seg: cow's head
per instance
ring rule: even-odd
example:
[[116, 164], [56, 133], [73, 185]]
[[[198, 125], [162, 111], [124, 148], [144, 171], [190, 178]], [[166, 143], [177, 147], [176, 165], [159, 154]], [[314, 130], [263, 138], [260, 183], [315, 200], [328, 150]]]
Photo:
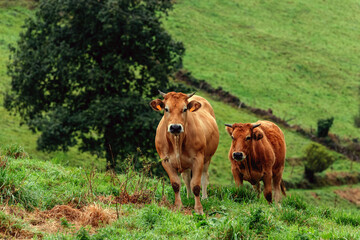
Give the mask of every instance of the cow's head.
[[187, 115], [198, 110], [201, 106], [200, 102], [193, 100], [189, 102], [188, 100], [196, 93], [189, 94], [170, 92], [166, 94], [160, 91], [159, 92], [164, 98], [164, 100], [158, 99], [151, 101], [150, 105], [155, 111], [159, 111], [164, 110], [164, 118], [167, 128], [168, 132], [174, 135], [179, 135], [185, 131], [186, 124], [187, 120]]
[[252, 145], [252, 141], [257, 141], [263, 138], [263, 134], [261, 130], [256, 128], [262, 124], [243, 123], [245, 124], [240, 123], [236, 123], [232, 125], [228, 124], [225, 124], [225, 128], [228, 133], [232, 139], [232, 144], [230, 150], [231, 157], [236, 161], [240, 161], [244, 159], [249, 155]]

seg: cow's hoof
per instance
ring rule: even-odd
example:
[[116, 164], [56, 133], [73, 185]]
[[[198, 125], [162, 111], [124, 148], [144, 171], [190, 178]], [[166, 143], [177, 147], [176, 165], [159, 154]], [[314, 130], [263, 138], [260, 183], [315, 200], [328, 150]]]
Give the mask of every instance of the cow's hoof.
[[196, 211], [194, 212], [200, 215], [203, 215], [204, 213], [202, 208], [195, 208], [194, 210]]
[[182, 208], [182, 204], [175, 204], [175, 209], [176, 209], [180, 211]]

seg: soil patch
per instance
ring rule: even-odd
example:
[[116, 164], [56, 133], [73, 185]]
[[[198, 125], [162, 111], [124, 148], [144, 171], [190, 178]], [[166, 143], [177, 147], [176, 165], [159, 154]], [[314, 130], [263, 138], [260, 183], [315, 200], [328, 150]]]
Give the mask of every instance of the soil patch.
[[334, 192], [339, 196], [342, 198], [347, 200], [351, 202], [352, 203], [357, 204], [355, 205], [360, 206], [360, 188], [348, 188], [350, 189], [340, 190], [335, 190]]

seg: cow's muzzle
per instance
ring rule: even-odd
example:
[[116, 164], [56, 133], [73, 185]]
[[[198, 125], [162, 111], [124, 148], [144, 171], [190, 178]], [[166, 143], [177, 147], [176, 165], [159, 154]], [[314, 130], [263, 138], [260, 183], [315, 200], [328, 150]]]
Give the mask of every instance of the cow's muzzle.
[[181, 134], [179, 133], [184, 132], [184, 129], [182, 125], [180, 124], [170, 124], [168, 128], [168, 132], [170, 132], [172, 134]]
[[243, 152], [234, 152], [233, 154], [233, 158], [234, 160], [239, 161], [243, 160], [246, 156]]

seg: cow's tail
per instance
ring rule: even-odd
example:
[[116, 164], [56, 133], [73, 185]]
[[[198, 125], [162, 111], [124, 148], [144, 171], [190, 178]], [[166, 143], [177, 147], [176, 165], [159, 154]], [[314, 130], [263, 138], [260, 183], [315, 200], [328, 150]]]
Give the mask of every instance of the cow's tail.
[[286, 196], [286, 190], [285, 185], [283, 180], [282, 179], [280, 184], [281, 190], [283, 195]]

